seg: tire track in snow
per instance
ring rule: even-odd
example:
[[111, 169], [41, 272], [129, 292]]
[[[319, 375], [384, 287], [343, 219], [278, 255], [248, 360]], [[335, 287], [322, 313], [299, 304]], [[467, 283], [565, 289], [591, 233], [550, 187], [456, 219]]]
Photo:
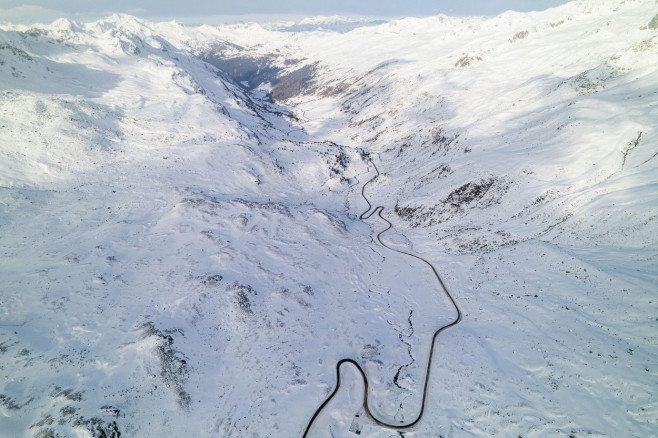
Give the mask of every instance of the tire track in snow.
[[364, 383], [364, 393], [362, 409], [368, 418], [378, 425], [384, 427], [396, 430], [404, 430], [412, 427], [419, 423], [424, 414], [430, 377], [431, 365], [435, 349], [436, 340], [442, 331], [458, 324], [462, 318], [462, 312], [443, 282], [436, 268], [427, 260], [415, 254], [390, 247], [381, 240], [381, 236], [392, 228], [392, 223], [382, 216], [384, 206], [377, 206], [373, 209], [372, 205], [365, 194], [366, 187], [379, 176], [380, 172], [372, 160], [369, 160], [377, 174], [362, 186], [361, 194], [368, 205], [367, 210], [359, 216], [359, 220], [367, 220], [376, 214], [380, 219], [388, 224], [387, 228], [377, 234], [376, 238], [379, 243], [389, 250], [415, 258], [427, 264], [431, 269], [443, 293], [449, 298], [457, 313], [455, 320], [437, 329], [432, 338], [426, 367], [424, 384], [420, 409], [417, 416], [412, 422], [395, 424], [377, 418], [370, 409], [368, 401], [369, 387], [369, 381], [361, 366], [354, 359], [346, 358], [339, 360], [336, 366], [336, 385], [333, 391], [317, 409], [309, 421], [302, 437], [307, 438], [315, 420], [337, 393], [341, 386], [340, 369], [342, 365], [348, 363], [353, 365], [361, 375]]

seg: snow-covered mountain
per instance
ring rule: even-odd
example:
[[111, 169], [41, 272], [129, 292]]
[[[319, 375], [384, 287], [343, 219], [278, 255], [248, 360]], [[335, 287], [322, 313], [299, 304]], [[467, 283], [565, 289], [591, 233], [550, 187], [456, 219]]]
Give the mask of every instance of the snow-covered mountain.
[[284, 24], [274, 27], [275, 30], [293, 32], [311, 32], [318, 31], [346, 33], [361, 27], [376, 26], [387, 22], [384, 20], [378, 19], [356, 18], [337, 16], [322, 16], [306, 18], [297, 23]]
[[[429, 437], [508, 436], [658, 436], [656, 349], [658, 265], [658, 4], [653, 0], [581, 0], [542, 12], [484, 17], [411, 18], [383, 23], [323, 18], [277, 28], [255, 24], [189, 27], [116, 15], [89, 24], [60, 20], [48, 25], [0, 26], [0, 437], [161, 437], [302, 437], [311, 417], [336, 385], [336, 362], [347, 357], [359, 362], [369, 379], [369, 406], [380, 419], [402, 424], [412, 421], [420, 409], [428, 351], [434, 331], [455, 319], [455, 308], [438, 287], [429, 266], [390, 247], [431, 261], [464, 315], [461, 323], [442, 332], [437, 341], [423, 420], [402, 433], [378, 425], [362, 414], [363, 384], [354, 367], [343, 365], [340, 390], [315, 420], [307, 436]], [[371, 203], [393, 227], [376, 240], [387, 224], [375, 214], [360, 220]]]

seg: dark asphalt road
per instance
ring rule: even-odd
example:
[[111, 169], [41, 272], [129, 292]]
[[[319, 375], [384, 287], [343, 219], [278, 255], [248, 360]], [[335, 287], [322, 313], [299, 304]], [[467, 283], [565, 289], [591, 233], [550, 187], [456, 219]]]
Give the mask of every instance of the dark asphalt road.
[[374, 163], [370, 161], [375, 169], [377, 174], [363, 185], [361, 193], [368, 205], [368, 209], [360, 216], [360, 220], [366, 220], [376, 214], [380, 219], [388, 224], [387, 228], [377, 234], [377, 241], [383, 246], [392, 251], [416, 258], [429, 266], [438, 282], [440, 292], [444, 293], [455, 307], [457, 315], [454, 321], [437, 329], [432, 338], [426, 367], [421, 406], [417, 416], [412, 422], [395, 424], [377, 418], [370, 409], [368, 401], [369, 385], [368, 378], [360, 365], [355, 360], [348, 358], [341, 359], [336, 366], [337, 383], [335, 389], [317, 409], [309, 421], [303, 435], [304, 438], [308, 437], [314, 422], [318, 416], [339, 390], [341, 385], [340, 374], [340, 369], [343, 364], [349, 363], [356, 367], [363, 379], [364, 385], [364, 393], [363, 406], [368, 417], [377, 425], [396, 430], [405, 430], [411, 428], [420, 422], [424, 414], [428, 391], [428, 387], [430, 378], [431, 364], [435, 349], [436, 340], [442, 331], [459, 323], [462, 318], [462, 313], [452, 296], [446, 287], [436, 269], [429, 261], [415, 254], [395, 249], [387, 245], [381, 240], [381, 236], [392, 228], [392, 224], [382, 216], [384, 206], [373, 207], [365, 194], [366, 186], [380, 175], [379, 171]]

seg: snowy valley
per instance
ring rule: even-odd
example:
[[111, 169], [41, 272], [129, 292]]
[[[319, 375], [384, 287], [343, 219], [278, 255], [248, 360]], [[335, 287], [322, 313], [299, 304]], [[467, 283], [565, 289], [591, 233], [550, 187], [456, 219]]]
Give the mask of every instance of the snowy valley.
[[[187, 26], [117, 14], [89, 24], [61, 19], [48, 25], [0, 25], [0, 437], [302, 437], [356, 437], [658, 437], [658, 138], [658, 4], [653, 0], [579, 0], [538, 13], [505, 13], [496, 17], [426, 17], [385, 22], [324, 17], [289, 23]], [[451, 296], [461, 312], [461, 322], [441, 332], [436, 340], [423, 418], [404, 431], [383, 427], [363, 413], [364, 384], [354, 365], [342, 365], [340, 389], [309, 427], [310, 418], [336, 387], [336, 364], [345, 357], [357, 362], [368, 377], [368, 405], [377, 417], [396, 424], [412, 423], [420, 411], [433, 333], [458, 317]], [[437, 283], [433, 266], [450, 295]]]

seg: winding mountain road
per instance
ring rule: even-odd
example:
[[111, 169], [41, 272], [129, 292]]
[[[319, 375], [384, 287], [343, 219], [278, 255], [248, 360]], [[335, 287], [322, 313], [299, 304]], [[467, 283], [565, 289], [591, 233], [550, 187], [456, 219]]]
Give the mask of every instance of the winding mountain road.
[[365, 194], [366, 187], [379, 176], [380, 172], [372, 160], [369, 160], [377, 174], [364, 184], [361, 191], [362, 196], [368, 205], [368, 209], [360, 215], [359, 220], [367, 220], [376, 214], [380, 219], [388, 224], [387, 228], [377, 234], [376, 238], [379, 243], [389, 250], [415, 258], [423, 262], [429, 266], [438, 282], [439, 288], [449, 299], [455, 308], [457, 313], [456, 318], [451, 322], [437, 329], [432, 338], [427, 362], [420, 410], [417, 416], [412, 422], [395, 424], [377, 418], [370, 409], [368, 401], [369, 387], [369, 381], [361, 366], [355, 360], [348, 358], [341, 359], [336, 366], [337, 383], [333, 391], [317, 409], [309, 421], [302, 438], [307, 438], [317, 417], [336, 394], [340, 388], [341, 383], [340, 374], [341, 365], [348, 363], [354, 365], [362, 377], [364, 384], [364, 390], [363, 407], [367, 416], [377, 425], [396, 430], [404, 430], [412, 427], [419, 423], [423, 416], [427, 398], [430, 377], [431, 365], [435, 349], [436, 339], [442, 331], [458, 324], [462, 318], [461, 310], [446, 287], [436, 269], [429, 261], [417, 255], [390, 247], [381, 240], [381, 236], [392, 228], [392, 223], [382, 216], [384, 206], [373, 207]]

